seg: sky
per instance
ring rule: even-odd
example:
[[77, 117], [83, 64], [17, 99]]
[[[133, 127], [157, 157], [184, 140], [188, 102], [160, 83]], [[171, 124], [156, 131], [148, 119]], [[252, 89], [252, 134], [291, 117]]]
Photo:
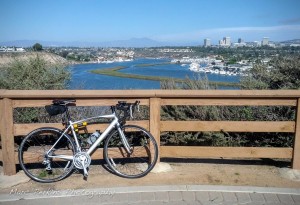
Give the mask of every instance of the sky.
[[256, 40], [261, 41], [263, 37], [269, 37], [271, 41], [280, 41], [300, 38], [300, 0], [0, 0], [0, 42], [20, 40], [34, 40], [64, 42], [99, 42], [123, 40], [134, 38], [147, 38], [163, 42], [179, 42], [183, 43], [196, 42], [203, 45], [203, 38], [209, 38], [215, 44], [225, 36], [230, 36], [233, 42], [237, 42], [238, 38], [242, 38], [247, 42]]

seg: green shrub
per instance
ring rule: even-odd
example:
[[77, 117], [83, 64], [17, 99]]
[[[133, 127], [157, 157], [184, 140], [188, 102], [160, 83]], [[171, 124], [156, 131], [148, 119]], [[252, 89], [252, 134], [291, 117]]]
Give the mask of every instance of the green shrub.
[[[205, 121], [290, 121], [295, 120], [295, 107], [277, 106], [162, 106], [162, 120], [167, 120], [190, 121], [194, 120]], [[293, 143], [293, 134], [289, 133], [229, 133], [223, 131], [219, 132], [168, 132], [162, 133], [161, 139], [162, 145], [178, 145], [201, 146], [245, 146], [249, 147], [253, 146], [274, 147], [291, 147]], [[281, 83], [282, 87], [288, 87], [285, 85], [294, 85], [291, 87], [297, 87], [297, 81], [295, 78], [291, 84], [285, 76], [288, 73], [277, 71], [273, 73], [267, 70], [261, 65], [257, 65], [250, 71], [254, 73], [243, 79], [243, 85], [245, 89], [265, 89], [279, 85], [278, 80], [276, 81], [273, 79], [284, 79]], [[199, 78], [195, 80], [188, 79], [181, 84], [170, 81], [162, 83], [162, 89], [183, 89], [187, 90], [194, 89], [194, 90], [209, 89], [207, 78]], [[279, 67], [274, 65], [274, 70], [283, 70], [284, 66]], [[270, 76], [275, 74], [285, 77], [272, 78]], [[288, 64], [294, 65], [289, 59]], [[289, 68], [293, 69], [296, 68], [292, 66]], [[292, 72], [296, 75], [297, 72]]]
[[261, 64], [257, 64], [253, 66], [253, 68], [248, 71], [248, 75], [241, 79], [241, 85], [242, 89], [300, 89], [300, 56], [287, 56], [285, 57], [277, 57], [271, 60], [268, 65]]
[[34, 89], [41, 90], [49, 90], [62, 89], [66, 88], [68, 82], [70, 78], [70, 72], [61, 65], [54, 65], [49, 63], [44, 59], [37, 54], [35, 58], [30, 58], [27, 60], [15, 60], [9, 65], [5, 68], [1, 70], [0, 77], [0, 89], [21, 90], [30, 90]]
[[[70, 78], [70, 72], [64, 68], [64, 65], [55, 64], [57, 65], [48, 63], [47, 60], [42, 58], [37, 54], [35, 58], [31, 58], [23, 60], [15, 60], [9, 65], [2, 69], [0, 73], [0, 89], [19, 90], [31, 90], [35, 89], [40, 90], [47, 90], [62, 89], [66, 88], [68, 82]], [[14, 111], [14, 121], [17, 121], [21, 123], [29, 123], [38, 122], [39, 117], [40, 113], [38, 108], [15, 108]]]

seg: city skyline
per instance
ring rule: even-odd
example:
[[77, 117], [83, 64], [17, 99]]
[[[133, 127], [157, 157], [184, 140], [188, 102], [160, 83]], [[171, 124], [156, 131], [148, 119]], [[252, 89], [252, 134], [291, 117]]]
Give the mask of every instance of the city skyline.
[[190, 0], [186, 1], [180, 0], [173, 1], [169, 0], [161, 1], [157, 0], [143, 1], [133, 0], [123, 1], [119, 0], [87, 1], [80, 0], [50, 1], [41, 1], [37, 0], [19, 1], [1, 0], [0, 5], [0, 26], [1, 30], [0, 37], [0, 42], [22, 40], [52, 41], [59, 42], [101, 42], [126, 40], [135, 38], [144, 39], [151, 39], [155, 41], [186, 44], [203, 44], [203, 39], [209, 38], [212, 44], [216, 44], [225, 36], [230, 36], [233, 42], [241, 38], [247, 41], [261, 41], [266, 36], [273, 41], [280, 41], [300, 38], [300, 15], [298, 11], [300, 7], [300, 0], [254, 0], [250, 1], [236, 0], [221, 1], [217, 0]]
[[231, 39], [231, 37], [230, 36], [226, 36], [219, 40], [217, 44], [211, 44], [211, 40], [212, 39], [208, 38], [203, 39], [203, 46], [206, 47], [217, 45], [218, 46], [222, 46], [229, 47], [233, 45], [239, 46], [238, 45], [242, 46], [246, 45], [250, 43], [250, 44], [257, 43], [257, 45], [263, 46], [270, 45], [271, 42], [274, 43], [281, 43], [279, 42], [273, 42], [271, 38], [271, 40], [270, 39], [269, 37], [263, 37], [262, 36], [261, 41], [245, 41], [245, 39], [241, 38], [235, 39]]

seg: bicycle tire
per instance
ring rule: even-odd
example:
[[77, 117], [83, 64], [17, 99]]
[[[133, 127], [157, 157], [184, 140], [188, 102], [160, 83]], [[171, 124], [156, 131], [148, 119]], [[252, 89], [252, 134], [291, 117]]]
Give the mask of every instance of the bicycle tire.
[[75, 155], [76, 147], [74, 142], [68, 134], [64, 134], [62, 138], [60, 138], [63, 132], [63, 131], [56, 128], [45, 127], [43, 128], [39, 128], [29, 133], [23, 140], [20, 145], [18, 153], [19, 161], [21, 167], [24, 171], [27, 176], [33, 180], [38, 182], [47, 183], [55, 182], [63, 179], [67, 177], [72, 173], [74, 169], [74, 165], [72, 161], [60, 159], [55, 160], [50, 158], [48, 159], [48, 163], [45, 163], [45, 154], [56, 142], [59, 138], [59, 141], [51, 152], [52, 155], [58, 154], [62, 154]]
[[104, 149], [104, 157], [110, 169], [117, 175], [126, 178], [139, 178], [144, 176], [148, 174], [154, 167], [157, 161], [158, 157], [158, 147], [156, 142], [153, 136], [147, 131], [143, 128], [138, 126], [132, 125], [126, 125], [121, 128], [124, 133], [127, 140], [131, 148], [131, 153], [128, 153], [125, 149], [120, 137], [119, 132], [116, 130], [110, 134], [105, 142]]

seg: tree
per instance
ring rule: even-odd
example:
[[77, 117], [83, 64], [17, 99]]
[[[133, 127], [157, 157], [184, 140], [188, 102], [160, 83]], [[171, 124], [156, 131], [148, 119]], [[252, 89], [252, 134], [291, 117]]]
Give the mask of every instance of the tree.
[[64, 58], [68, 58], [67, 57], [69, 53], [69, 51], [65, 51], [65, 50], [61, 52], [60, 55], [61, 56]]
[[39, 51], [43, 50], [42, 45], [38, 43], [35, 43], [33, 46], [33, 50], [35, 51]]

